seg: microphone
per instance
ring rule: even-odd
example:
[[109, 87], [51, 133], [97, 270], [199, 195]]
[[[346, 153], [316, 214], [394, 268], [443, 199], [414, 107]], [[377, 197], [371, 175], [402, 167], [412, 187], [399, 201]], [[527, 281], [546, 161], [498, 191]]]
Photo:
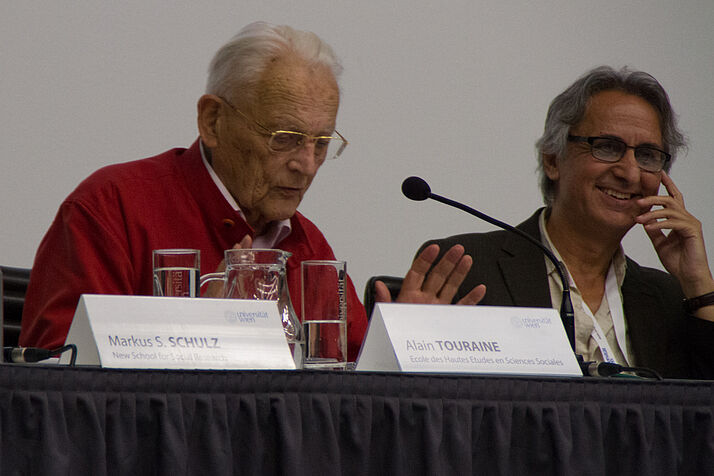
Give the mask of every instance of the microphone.
[[[574, 312], [570, 294], [569, 281], [566, 276], [561, 264], [550, 250], [539, 241], [522, 231], [506, 223], [500, 221], [458, 202], [432, 193], [430, 187], [421, 177], [412, 176], [405, 179], [402, 184], [402, 193], [411, 200], [420, 201], [430, 198], [434, 200], [459, 209], [498, 227], [516, 234], [529, 241], [541, 250], [555, 266], [562, 283], [563, 288], [560, 315], [565, 331], [572, 349], [575, 354]], [[582, 363], [582, 358], [578, 355], [578, 361]]]
[[48, 349], [32, 347], [3, 347], [3, 361], [10, 363], [36, 363], [53, 357], [57, 357], [67, 351], [71, 351], [69, 366], [75, 366], [77, 351], [76, 345], [72, 344], [68, 344], [56, 349]]
[[620, 373], [624, 370], [624, 367], [614, 363], [604, 362], [596, 362], [584, 362], [584, 364], [587, 368], [587, 371], [590, 376], [594, 376], [607, 377]]
[[415, 201], [423, 201], [430, 197], [431, 193], [431, 190], [428, 184], [422, 178], [414, 176], [410, 176], [403, 181], [402, 186], [402, 193], [408, 198]]
[[3, 352], [4, 362], [19, 363], [33, 363], [48, 359], [53, 356], [52, 351], [47, 349], [22, 347], [4, 347]]
[[630, 372], [636, 375], [659, 380], [664, 379], [655, 370], [643, 367], [633, 367], [623, 366], [615, 363], [607, 362], [595, 362], [597, 361], [584, 362], [579, 359], [581, 367], [586, 375], [596, 377], [608, 377], [625, 372]]

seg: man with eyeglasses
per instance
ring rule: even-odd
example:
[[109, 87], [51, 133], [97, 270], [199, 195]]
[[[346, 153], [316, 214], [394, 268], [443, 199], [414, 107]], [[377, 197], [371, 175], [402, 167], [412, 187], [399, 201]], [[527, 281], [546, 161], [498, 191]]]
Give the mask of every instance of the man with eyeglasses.
[[[287, 282], [295, 311], [300, 314], [299, 262], [309, 259], [336, 259], [331, 248], [317, 227], [296, 210], [322, 163], [341, 156], [348, 143], [335, 129], [339, 100], [338, 78], [342, 69], [332, 49], [313, 33], [258, 22], [245, 27], [216, 53], [210, 66], [206, 92], [198, 101], [199, 139], [188, 149], [174, 149], [151, 158], [106, 167], [92, 174], [63, 202], [55, 220], [39, 247], [32, 271], [22, 321], [21, 345], [55, 348], [63, 344], [81, 293], [152, 295], [152, 249], [193, 248], [201, 250], [201, 274], [223, 269], [223, 251], [233, 247], [279, 248], [292, 253], [287, 265]], [[350, 280], [347, 286], [349, 357], [355, 359], [366, 328], [366, 315]], [[219, 291], [209, 287], [203, 293], [215, 297]]]
[[[331, 47], [314, 34], [259, 22], [247, 26], [217, 52], [210, 66], [206, 93], [198, 101], [199, 139], [188, 149], [174, 149], [151, 158], [106, 167], [92, 174], [63, 202], [55, 220], [38, 248], [25, 303], [20, 344], [55, 349], [63, 344], [81, 293], [152, 295], [152, 249], [193, 248], [201, 250], [201, 274], [223, 269], [223, 251], [233, 247], [276, 248], [293, 253], [287, 263], [287, 281], [294, 309], [300, 314], [299, 262], [312, 259], [335, 259], [334, 253], [318, 228], [296, 210], [322, 163], [341, 156], [349, 142], [335, 129], [340, 95], [337, 81], [342, 69]], [[349, 361], [356, 359], [366, 328], [366, 314], [349, 277], [347, 291]], [[462, 260], [463, 251], [458, 248], [440, 266], [448, 272]], [[204, 294], [215, 296], [218, 291], [209, 287]]]
[[[333, 251], [317, 227], [296, 210], [322, 163], [341, 156], [349, 143], [335, 127], [339, 103], [338, 78], [342, 69], [331, 47], [313, 33], [259, 22], [246, 26], [216, 53], [210, 65], [206, 93], [197, 101], [199, 138], [189, 149], [177, 148], [147, 159], [105, 167], [88, 177], [62, 204], [56, 218], [39, 246], [26, 297], [20, 345], [54, 348], [63, 344], [81, 293], [140, 295], [152, 295], [152, 249], [192, 248], [201, 250], [201, 274], [224, 269], [223, 251], [230, 248], [278, 248], [293, 254], [287, 261], [287, 281], [293, 307], [300, 315], [300, 263], [305, 260], [335, 259]], [[433, 289], [414, 294], [422, 302], [449, 302], [470, 261], [457, 245], [436, 265], [439, 270], [429, 281]], [[348, 359], [354, 362], [362, 342], [368, 320], [349, 275], [347, 281]], [[424, 267], [430, 266], [437, 254], [425, 252], [418, 262]], [[203, 296], [219, 296], [221, 291], [211, 284], [204, 289]], [[468, 297], [464, 303], [477, 301]], [[437, 275], [450, 277], [442, 281]]]
[[[668, 173], [678, 150], [686, 146], [665, 91], [653, 77], [643, 72], [601, 66], [588, 72], [552, 101], [547, 116], [543, 135], [537, 143], [541, 185], [545, 206], [517, 227], [546, 244], [567, 269], [575, 313], [576, 351], [587, 361], [608, 361], [631, 367], [647, 367], [671, 378], [714, 378], [714, 282], [708, 265], [700, 222], [686, 210], [682, 195]], [[475, 262], [455, 297], [485, 286], [485, 294], [480, 304], [494, 305], [560, 308], [562, 287], [554, 266], [531, 244], [514, 234], [498, 231], [489, 233], [461, 235], [426, 243], [422, 249], [462, 245]], [[642, 225], [668, 273], [640, 266], [624, 254], [620, 240], [635, 225]], [[657, 195], [661, 183], [666, 193]], [[414, 290], [408, 285], [405, 295]]]

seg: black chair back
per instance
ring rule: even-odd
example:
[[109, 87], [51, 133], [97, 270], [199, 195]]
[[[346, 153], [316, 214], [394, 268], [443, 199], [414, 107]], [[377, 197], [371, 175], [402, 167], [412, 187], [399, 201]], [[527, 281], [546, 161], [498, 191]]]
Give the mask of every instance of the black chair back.
[[14, 347], [18, 346], [25, 296], [30, 275], [31, 269], [2, 266], [0, 266], [0, 270], [2, 273], [2, 294], [3, 320], [2, 326], [3, 332], [3, 346], [8, 347]]
[[381, 275], [372, 277], [366, 282], [364, 297], [364, 304], [368, 319], [371, 319], [372, 312], [375, 304], [376, 291], [375, 288], [375, 282], [379, 280], [385, 283], [391, 295], [392, 301], [396, 300], [401, 288], [403, 277]]

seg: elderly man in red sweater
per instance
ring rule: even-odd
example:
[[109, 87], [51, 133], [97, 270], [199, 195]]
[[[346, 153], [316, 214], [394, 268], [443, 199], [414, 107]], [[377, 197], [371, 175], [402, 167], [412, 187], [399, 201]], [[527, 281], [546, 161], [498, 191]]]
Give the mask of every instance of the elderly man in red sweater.
[[[193, 248], [201, 250], [201, 273], [208, 273], [221, 267], [224, 250], [234, 247], [278, 248], [293, 253], [287, 264], [287, 281], [294, 309], [300, 311], [299, 273], [301, 260], [336, 258], [319, 228], [296, 210], [323, 161], [340, 155], [348, 143], [336, 129], [341, 67], [332, 49], [313, 33], [258, 22], [247, 26], [217, 52], [210, 66], [207, 91], [198, 101], [198, 139], [187, 149], [173, 149], [151, 158], [104, 167], [85, 180], [66, 198], [37, 252], [25, 304], [20, 345], [54, 348], [63, 345], [79, 298], [82, 293], [138, 295], [152, 295], [152, 250], [168, 248]], [[449, 302], [472, 262], [458, 246], [437, 266], [442, 272], [423, 279], [437, 253], [428, 249], [407, 274], [406, 286], [413, 286], [412, 301]], [[348, 359], [355, 360], [366, 330], [367, 318], [352, 283], [348, 279]]]

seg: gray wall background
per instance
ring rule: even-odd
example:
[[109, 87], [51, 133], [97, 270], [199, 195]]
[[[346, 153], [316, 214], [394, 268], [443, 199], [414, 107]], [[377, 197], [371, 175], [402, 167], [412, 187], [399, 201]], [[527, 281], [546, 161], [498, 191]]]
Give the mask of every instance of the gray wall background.
[[[204, 88], [206, 67], [215, 50], [248, 22], [263, 20], [315, 31], [334, 46], [345, 67], [338, 127], [351, 142], [343, 159], [324, 165], [299, 209], [323, 230], [339, 258], [345, 259], [360, 294], [369, 275], [405, 273], [417, 247], [426, 239], [458, 233], [491, 230], [491, 226], [434, 202], [410, 202], [401, 195], [400, 184], [407, 175], [420, 175], [430, 182], [432, 189], [516, 225], [542, 203], [536, 181], [534, 142], [541, 133], [548, 102], [587, 69], [599, 64], [626, 65], [652, 73], [668, 90], [682, 127], [690, 139], [690, 151], [675, 164], [672, 176], [684, 194], [689, 210], [702, 220], [711, 258], [714, 244], [713, 170], [711, 156], [714, 146], [714, 1], [639, 0], [461, 1], [235, 1], [5, 1], [0, 6], [0, 105], [0, 153], [4, 165], [0, 177], [0, 262], [6, 265], [31, 267], [36, 249], [63, 198], [88, 174], [104, 165], [150, 156], [175, 146], [188, 147], [197, 137], [195, 105]], [[624, 241], [627, 253], [644, 264], [661, 267], [643, 231], [636, 227]]]

